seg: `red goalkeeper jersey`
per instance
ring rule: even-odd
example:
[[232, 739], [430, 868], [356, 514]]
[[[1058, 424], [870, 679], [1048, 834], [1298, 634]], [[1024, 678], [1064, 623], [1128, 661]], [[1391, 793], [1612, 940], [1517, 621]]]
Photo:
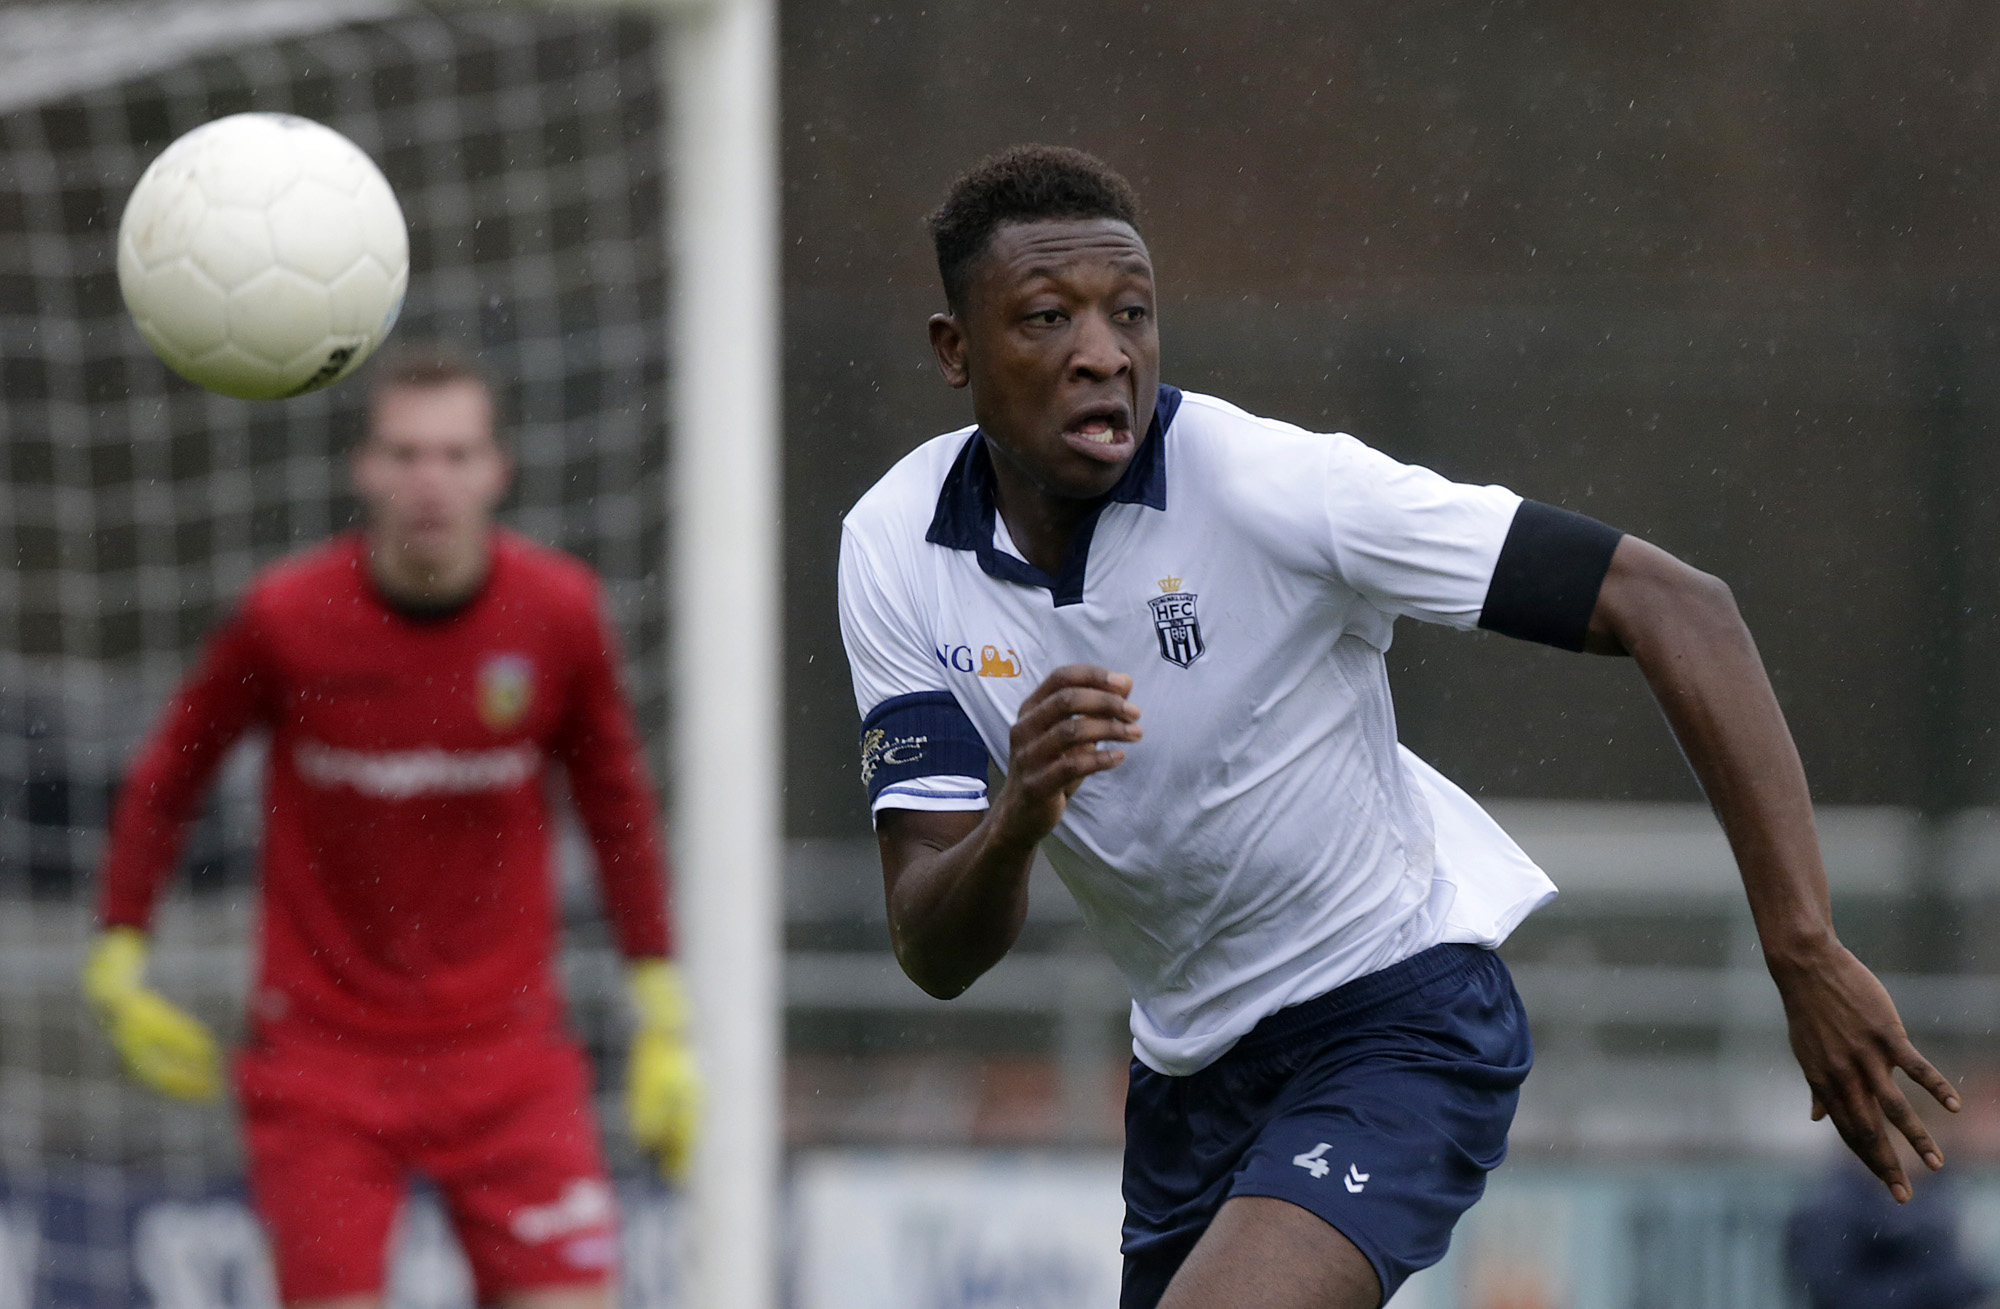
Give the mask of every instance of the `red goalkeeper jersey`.
[[594, 847], [604, 903], [622, 950], [631, 957], [665, 954], [669, 945], [660, 839], [650, 787], [619, 679], [617, 646], [593, 575], [580, 561], [497, 531], [488, 577], [475, 598], [443, 616], [414, 616], [387, 605], [368, 579], [361, 536], [349, 534], [261, 573], [169, 706], [124, 779], [101, 883], [100, 915], [107, 925], [144, 926], [180, 855], [186, 825], [229, 746], [250, 728], [270, 731], [261, 868], [261, 957], [251, 1019], [260, 1030], [301, 1028], [398, 1044], [448, 1042], [559, 1022], [560, 996], [551, 968], [555, 927], [547, 767], [559, 763]]

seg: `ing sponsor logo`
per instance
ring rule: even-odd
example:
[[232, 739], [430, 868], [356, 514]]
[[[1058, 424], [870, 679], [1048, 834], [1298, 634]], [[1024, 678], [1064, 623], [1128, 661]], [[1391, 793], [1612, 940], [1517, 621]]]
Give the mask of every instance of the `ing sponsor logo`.
[[970, 644], [934, 646], [934, 656], [942, 666], [963, 673], [972, 673], [984, 678], [1015, 678], [1022, 675], [1021, 661], [1013, 648], [1007, 648], [1003, 656], [1001, 648], [991, 643], [981, 646], [976, 657]]

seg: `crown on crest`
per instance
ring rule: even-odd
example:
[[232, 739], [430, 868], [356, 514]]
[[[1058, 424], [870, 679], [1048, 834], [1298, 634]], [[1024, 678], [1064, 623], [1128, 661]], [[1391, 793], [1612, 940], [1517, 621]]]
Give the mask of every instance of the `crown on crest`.
[[1177, 576], [1169, 576], [1158, 580], [1158, 584], [1163, 593], [1179, 592], [1183, 579]]

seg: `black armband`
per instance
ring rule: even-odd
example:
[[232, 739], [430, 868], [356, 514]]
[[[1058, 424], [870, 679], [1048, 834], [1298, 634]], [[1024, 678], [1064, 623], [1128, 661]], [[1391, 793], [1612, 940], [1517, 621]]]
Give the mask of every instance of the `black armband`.
[[911, 693], [890, 698], [877, 705], [864, 720], [861, 737], [861, 771], [871, 802], [896, 783], [932, 776], [964, 776], [984, 779], [988, 754], [970, 719], [949, 691]]
[[1499, 554], [1478, 623], [1479, 628], [1572, 651], [1582, 651], [1597, 597], [1622, 532], [1586, 516], [1532, 500], [1521, 501]]

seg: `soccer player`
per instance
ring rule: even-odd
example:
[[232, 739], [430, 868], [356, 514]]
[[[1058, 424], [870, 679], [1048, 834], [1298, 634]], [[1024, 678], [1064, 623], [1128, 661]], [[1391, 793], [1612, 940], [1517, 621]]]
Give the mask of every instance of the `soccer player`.
[[361, 1309], [381, 1303], [388, 1237], [409, 1173], [434, 1181], [471, 1264], [481, 1302], [523, 1309], [608, 1309], [617, 1220], [591, 1113], [588, 1063], [564, 1027], [554, 972], [548, 766], [559, 765], [594, 847], [603, 900], [624, 956], [639, 1020], [626, 1087], [634, 1137], [678, 1171], [690, 1144], [696, 1092], [682, 989], [672, 962], [657, 817], [597, 580], [582, 563], [497, 527], [492, 517], [512, 475], [489, 387], [468, 357], [421, 342], [391, 352], [374, 369], [366, 431], [350, 462], [366, 525], [258, 575], [144, 744], [123, 784], [101, 877], [102, 933], [86, 965], [85, 986], [132, 1075], [168, 1095], [200, 1100], [220, 1092], [215, 1043], [195, 1020], [143, 985], [146, 927], [204, 789], [230, 745], [252, 728], [269, 732], [261, 869], [261, 957], [234, 1079], [245, 1129], [251, 1196], [272, 1240], [281, 1292], [288, 1304]]
[[944, 380], [969, 392], [976, 426], [928, 440], [890, 469], [846, 517], [840, 563], [840, 614], [863, 723], [861, 768], [875, 814], [893, 946], [905, 972], [933, 996], [955, 997], [1006, 953], [1022, 928], [1032, 856], [1042, 846], [1131, 987], [1134, 1054], [1127, 1103], [1123, 1309], [1366, 1309], [1443, 1255], [1453, 1226], [1499, 1161], [1532, 1051], [1521, 1005], [1494, 948], [1554, 887], [1471, 798], [1398, 745], [1383, 656], [1399, 616], [1633, 658], [1661, 705], [1730, 839], [1814, 1105], [1900, 1200], [1910, 1195], [1890, 1125], [1935, 1169], [1943, 1156], [1890, 1075], [1899, 1067], [1951, 1110], [1958, 1097], [1908, 1040], [1885, 990], [1835, 939], [1804, 773], [1753, 644], [1724, 585], [1637, 538], [1495, 486], [1465, 486], [1386, 457], [1347, 435], [1315, 435], [1161, 383], [1154, 273], [1129, 185], [1097, 160], [1067, 148], [1017, 147], [961, 176], [930, 220], [947, 306], [928, 326]]

